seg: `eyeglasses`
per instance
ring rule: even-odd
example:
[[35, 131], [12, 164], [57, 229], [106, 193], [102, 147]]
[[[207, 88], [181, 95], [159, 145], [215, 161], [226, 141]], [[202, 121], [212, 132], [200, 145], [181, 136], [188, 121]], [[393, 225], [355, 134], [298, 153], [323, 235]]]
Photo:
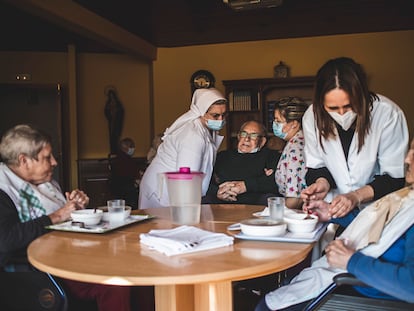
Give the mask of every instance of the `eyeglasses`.
[[227, 113], [221, 113], [223, 114], [216, 113], [212, 113], [208, 112], [208, 113], [213, 119], [218, 120], [221, 116], [223, 120], [224, 119], [225, 119], [227, 115]]
[[245, 138], [246, 139], [247, 137], [252, 140], [257, 140], [259, 138], [263, 136], [257, 133], [248, 133], [245, 131], [241, 131], [240, 130], [239, 135], [241, 138]]

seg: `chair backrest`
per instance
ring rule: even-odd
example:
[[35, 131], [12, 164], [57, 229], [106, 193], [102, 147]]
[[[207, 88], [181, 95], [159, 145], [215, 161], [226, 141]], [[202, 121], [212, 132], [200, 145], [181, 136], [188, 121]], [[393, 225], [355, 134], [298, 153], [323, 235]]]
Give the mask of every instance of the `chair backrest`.
[[387, 300], [370, 298], [353, 296], [338, 294], [333, 294], [315, 309], [312, 310], [324, 311], [341, 310], [349, 310], [380, 311], [395, 311], [414, 310], [414, 305], [403, 302]]
[[68, 307], [67, 302], [67, 297], [63, 289], [51, 275], [38, 271], [30, 271], [26, 272], [0, 272], [0, 310], [17, 311], [66, 311]]
[[336, 292], [343, 286], [366, 286], [366, 285], [349, 273], [343, 273], [334, 277], [334, 282], [317, 297], [310, 302], [303, 311], [313, 311], [317, 310], [321, 311], [340, 310], [363, 310], [370, 311], [368, 310], [376, 311], [380, 310], [387, 311], [395, 311], [414, 310], [414, 304], [412, 304], [400, 301], [396, 301], [347, 295]]
[[117, 157], [117, 155], [112, 153], [109, 153], [108, 156], [108, 170], [111, 176], [113, 162]]

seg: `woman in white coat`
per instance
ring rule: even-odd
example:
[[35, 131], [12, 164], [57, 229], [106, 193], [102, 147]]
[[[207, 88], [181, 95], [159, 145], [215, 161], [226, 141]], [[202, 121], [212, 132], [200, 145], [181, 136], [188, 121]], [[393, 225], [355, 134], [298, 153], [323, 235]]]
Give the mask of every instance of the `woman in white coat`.
[[309, 187], [302, 191], [301, 196], [305, 203], [311, 200], [325, 200], [331, 202], [329, 214], [331, 218], [342, 217], [365, 203], [379, 198], [404, 186], [404, 159], [408, 146], [409, 139], [406, 119], [401, 109], [389, 99], [383, 96], [370, 92], [367, 85], [366, 75], [361, 65], [349, 58], [343, 57], [330, 60], [319, 69], [316, 78], [315, 91], [313, 105], [309, 107], [303, 118], [303, 128], [305, 140], [305, 158], [308, 169], [306, 176], [306, 182]]
[[226, 103], [226, 99], [218, 90], [211, 88], [209, 89], [197, 89], [193, 95], [190, 110], [178, 118], [165, 132], [155, 157], [145, 172], [140, 184], [139, 205], [139, 209], [168, 206], [169, 202], [168, 192], [165, 185], [158, 184], [164, 179], [159, 178], [160, 173], [171, 172], [178, 171], [180, 167], [190, 167], [191, 171], [197, 171], [206, 173], [202, 183], [202, 195], [205, 195], [208, 188], [217, 151], [223, 139], [223, 136], [218, 135], [218, 131], [225, 125]]

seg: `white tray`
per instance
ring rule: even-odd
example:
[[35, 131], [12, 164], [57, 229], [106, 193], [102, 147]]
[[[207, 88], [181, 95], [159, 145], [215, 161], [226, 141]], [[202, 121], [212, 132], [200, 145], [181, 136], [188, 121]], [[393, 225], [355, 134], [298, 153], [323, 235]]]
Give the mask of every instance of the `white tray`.
[[75, 226], [72, 226], [72, 221], [69, 221], [58, 224], [47, 226], [45, 227], [48, 229], [73, 232], [97, 233], [103, 233], [122, 227], [138, 222], [140, 222], [149, 219], [154, 218], [154, 216], [148, 215], [131, 215], [125, 219], [123, 223], [116, 224], [116, 225], [112, 224], [112, 225], [108, 222], [103, 221], [96, 225], [88, 225], [83, 228]]
[[[248, 240], [272, 241], [277, 242], [281, 242], [304, 243], [310, 243], [318, 241], [322, 235], [325, 231], [329, 223], [318, 223], [314, 231], [309, 233], [294, 233], [286, 231], [285, 235], [279, 236], [262, 237], [258, 236], [250, 236], [246, 235], [241, 232], [234, 235], [236, 238]], [[229, 229], [234, 231], [234, 227]]]

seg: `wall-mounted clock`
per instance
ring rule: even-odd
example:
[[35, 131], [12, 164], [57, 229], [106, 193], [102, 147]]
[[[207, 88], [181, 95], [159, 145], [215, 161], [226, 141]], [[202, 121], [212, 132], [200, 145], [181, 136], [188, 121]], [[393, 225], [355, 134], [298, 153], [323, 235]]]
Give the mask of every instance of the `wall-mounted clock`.
[[289, 68], [284, 62], [280, 61], [279, 64], [274, 67], [274, 77], [277, 78], [285, 78], [289, 77], [290, 71], [289, 73]]
[[206, 70], [198, 70], [192, 74], [190, 81], [192, 93], [197, 89], [202, 88], [209, 88], [214, 87], [215, 81], [215, 79], [212, 73]]

